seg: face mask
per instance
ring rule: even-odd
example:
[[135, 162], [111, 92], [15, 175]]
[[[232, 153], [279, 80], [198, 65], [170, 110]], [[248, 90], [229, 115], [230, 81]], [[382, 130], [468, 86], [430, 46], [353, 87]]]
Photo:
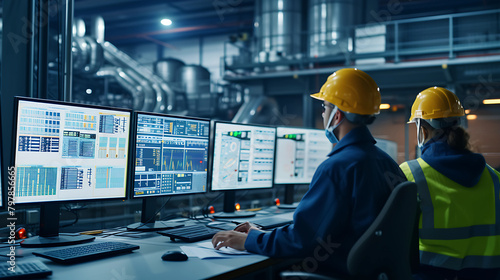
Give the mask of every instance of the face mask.
[[331, 113], [328, 122], [327, 127], [325, 130], [325, 134], [329, 141], [333, 144], [335, 144], [339, 142], [339, 141], [335, 134], [334, 135], [334, 131], [343, 121], [343, 119], [337, 124], [331, 127], [330, 126], [334, 116], [338, 110], [338, 108], [336, 105], [335, 107]]
[[416, 119], [417, 135], [417, 140], [418, 146], [421, 150], [422, 148], [425, 140], [424, 137], [421, 127], [421, 121], [420, 119]]

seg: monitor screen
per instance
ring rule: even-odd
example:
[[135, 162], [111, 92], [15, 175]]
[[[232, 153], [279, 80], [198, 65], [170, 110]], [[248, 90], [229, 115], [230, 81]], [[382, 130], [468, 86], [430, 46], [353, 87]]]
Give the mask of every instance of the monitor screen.
[[276, 128], [272, 127], [256, 125], [247, 125], [231, 123], [215, 122], [212, 179], [211, 190], [231, 190], [246, 189], [271, 188], [273, 175], [274, 159]]
[[[4, 178], [3, 157], [3, 148], [2, 137], [2, 133], [1, 118], [0, 121], [0, 209], [2, 209], [5, 201], [6, 205], [8, 205], [8, 203], [9, 199], [13, 200], [13, 196], [8, 194], [13, 188], [15, 186], [10, 186], [7, 182], [3, 182]], [[9, 171], [13, 172], [11, 167], [7, 167], [9, 168], [5, 168], [6, 173], [5, 179], [8, 179]], [[4, 198], [2, 195], [4, 190], [3, 189], [4, 183], [7, 183], [5, 186], [6, 186], [5, 192], [8, 196]], [[12, 206], [14, 202], [12, 200], [11, 202], [11, 206]]]
[[274, 184], [309, 184], [318, 166], [325, 160], [332, 149], [332, 145], [326, 137], [324, 130], [318, 129], [292, 128], [290, 127], [277, 127], [276, 167], [274, 179]]
[[376, 138], [375, 137], [376, 143], [375, 145], [388, 154], [393, 160], [397, 162], [397, 143], [393, 141], [388, 140], [384, 139]]
[[136, 113], [136, 145], [135, 168], [133, 198], [141, 197], [199, 193], [206, 192], [209, 138], [210, 120], [179, 116], [172, 116], [149, 113]]
[[127, 169], [130, 133], [131, 111], [124, 109], [116, 109], [75, 104], [53, 101], [18, 98], [15, 131], [15, 151], [14, 160], [16, 168], [16, 203], [47, 202], [97, 199], [108, 198], [126, 198]]

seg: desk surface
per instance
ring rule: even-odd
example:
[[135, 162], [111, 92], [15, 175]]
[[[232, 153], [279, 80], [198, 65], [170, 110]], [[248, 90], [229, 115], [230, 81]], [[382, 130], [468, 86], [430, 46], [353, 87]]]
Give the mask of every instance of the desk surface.
[[[52, 250], [55, 248], [39, 248], [35, 249], [19, 248], [15, 252], [24, 256], [23, 258], [18, 258], [17, 261], [27, 260], [36, 258], [44, 262], [49, 268], [53, 270], [53, 275], [48, 279], [63, 279], [67, 280], [92, 279], [114, 279], [118, 280], [137, 279], [162, 279], [166, 276], [173, 277], [170, 279], [204, 279], [219, 276], [227, 273], [231, 273], [235, 276], [239, 274], [243, 275], [246, 269], [252, 269], [248, 266], [257, 265], [262, 262], [271, 261], [266, 257], [257, 255], [241, 256], [229, 259], [207, 259], [201, 260], [195, 257], [190, 257], [186, 262], [173, 262], [163, 261], [161, 257], [163, 253], [169, 250], [178, 250], [180, 245], [186, 245], [186, 243], [173, 243], [169, 241], [169, 238], [160, 236], [141, 239], [117, 237], [97, 238], [97, 241], [121, 241], [133, 244], [139, 245], [140, 249], [128, 254], [87, 262], [77, 264], [65, 265], [58, 264], [46, 259], [33, 256], [31, 252], [35, 251]], [[267, 265], [263, 263], [259, 265]], [[241, 269], [241, 273], [237, 272]]]
[[[169, 238], [153, 232], [134, 237], [121, 236], [97, 237], [95, 241], [119, 241], [139, 245], [140, 249], [128, 254], [71, 265], [62, 265], [43, 258], [38, 258], [31, 254], [34, 251], [52, 250], [56, 248], [27, 248], [17, 247], [16, 254], [24, 257], [15, 259], [20, 262], [24, 260], [37, 259], [42, 261], [53, 271], [53, 275], [46, 279], [59, 279], [70, 280], [89, 279], [93, 280], [104, 279], [114, 280], [165, 279], [203, 279], [212, 278], [223, 279], [236, 278], [261, 269], [277, 264], [283, 264], [283, 260], [272, 259], [261, 255], [239, 255], [231, 258], [221, 259], [200, 259], [196, 257], [190, 257], [186, 262], [173, 262], [163, 261], [160, 257], [168, 250], [179, 250], [179, 246], [190, 245], [195, 243], [171, 242]], [[5, 248], [0, 253], [4, 255]], [[284, 262], [291, 264], [292, 260]]]

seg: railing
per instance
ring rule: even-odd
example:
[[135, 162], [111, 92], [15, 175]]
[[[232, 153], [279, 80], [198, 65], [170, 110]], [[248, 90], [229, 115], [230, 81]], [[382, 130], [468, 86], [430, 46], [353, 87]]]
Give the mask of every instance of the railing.
[[397, 63], [414, 60], [422, 60], [438, 58], [447, 58], [451, 59], [463, 56], [488, 55], [500, 53], [500, 9], [495, 10], [461, 13], [373, 23], [355, 26], [342, 33], [350, 35], [335, 44], [327, 41], [316, 41], [321, 45], [331, 46], [331, 51], [315, 56], [311, 53], [310, 38], [315, 34], [301, 33], [302, 52], [293, 54], [280, 53], [275, 50], [286, 49], [286, 46], [275, 45], [268, 50], [255, 50], [255, 42], [260, 38], [253, 38], [253, 46], [247, 50], [238, 45], [240, 55], [231, 56], [227, 53], [234, 47], [232, 43], [227, 42], [224, 48], [223, 71], [227, 70], [238, 73], [243, 70], [250, 72], [257, 70], [263, 71], [267, 69], [280, 70], [279, 66], [288, 66], [301, 69], [315, 67], [315, 64], [333, 64], [354, 65], [370, 59], [370, 63]]

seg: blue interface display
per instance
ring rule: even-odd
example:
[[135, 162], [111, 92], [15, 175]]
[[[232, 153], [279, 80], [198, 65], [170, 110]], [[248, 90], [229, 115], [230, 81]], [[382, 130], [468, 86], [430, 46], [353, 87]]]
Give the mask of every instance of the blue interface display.
[[140, 113], [137, 115], [135, 172], [134, 183], [134, 197], [155, 196], [206, 192], [209, 131], [209, 121], [205, 120]]

